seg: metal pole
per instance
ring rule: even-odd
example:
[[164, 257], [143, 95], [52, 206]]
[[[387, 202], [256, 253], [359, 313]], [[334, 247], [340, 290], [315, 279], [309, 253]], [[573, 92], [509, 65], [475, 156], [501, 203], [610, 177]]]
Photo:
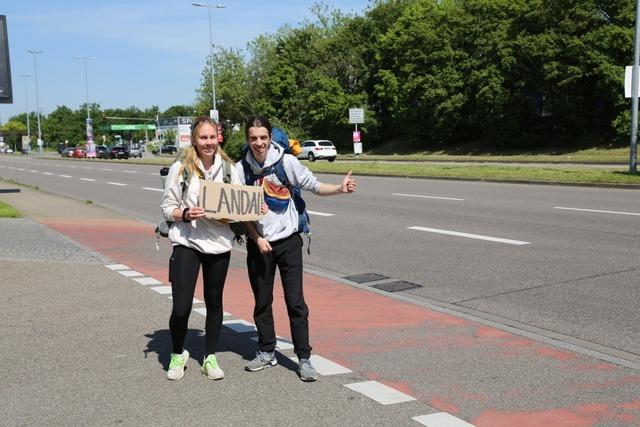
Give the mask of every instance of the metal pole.
[[[210, 56], [209, 54], [210, 62], [210, 74], [212, 89], [212, 96], [213, 110], [217, 111], [216, 97], [215, 88], [215, 78], [214, 74], [213, 53], [212, 29], [211, 8], [225, 8], [226, 6], [221, 4], [217, 4], [213, 5], [208, 3], [207, 4], [197, 3], [192, 3], [193, 6], [202, 7], [207, 7], [208, 11], [209, 27], [209, 44]], [[217, 116], [215, 119], [218, 120]]]
[[35, 83], [36, 103], [37, 115], [38, 137], [38, 141], [39, 153], [42, 153], [43, 145], [41, 129], [40, 109], [39, 98], [38, 86], [37, 67], [36, 55], [43, 52], [39, 50], [26, 50], [33, 55], [34, 61], [34, 75]]
[[26, 114], [27, 128], [29, 143], [30, 145], [31, 139], [30, 141], [31, 136], [30, 129], [29, 108], [28, 103], [28, 91], [27, 78], [31, 77], [31, 75], [22, 74], [24, 75], [19, 75], [19, 77], [24, 77], [25, 93], [25, 104]]
[[632, 69], [632, 107], [631, 130], [630, 159], [629, 170], [630, 174], [637, 174], [637, 148], [638, 104], [638, 99], [639, 77], [638, 68], [640, 64], [640, 0], [636, 0], [636, 16], [634, 40], [634, 61]]

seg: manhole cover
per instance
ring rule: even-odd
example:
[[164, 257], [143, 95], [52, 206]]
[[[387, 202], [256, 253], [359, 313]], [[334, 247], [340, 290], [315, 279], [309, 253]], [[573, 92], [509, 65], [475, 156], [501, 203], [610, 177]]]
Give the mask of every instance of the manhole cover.
[[366, 274], [361, 274], [349, 276], [344, 277], [344, 279], [352, 281], [359, 284], [376, 281], [388, 279], [388, 277], [374, 273], [364, 273]]
[[372, 285], [372, 287], [389, 292], [399, 292], [422, 287], [422, 286], [414, 283], [403, 281], [393, 281], [395, 282], [390, 282], [376, 285]]

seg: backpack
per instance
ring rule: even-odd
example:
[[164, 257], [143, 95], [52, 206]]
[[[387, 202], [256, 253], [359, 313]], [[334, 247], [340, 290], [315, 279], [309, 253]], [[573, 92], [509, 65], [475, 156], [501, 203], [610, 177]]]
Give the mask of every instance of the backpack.
[[[159, 237], [167, 237], [170, 229], [174, 221], [170, 221], [163, 218], [158, 223], [155, 229], [157, 240], [156, 246], [159, 247]], [[241, 222], [230, 222], [229, 224], [231, 229], [234, 233], [234, 240], [241, 244], [245, 243], [242, 237], [246, 234], [246, 230], [244, 226]], [[231, 164], [223, 159], [222, 167], [223, 177], [223, 182], [227, 184], [231, 183]], [[188, 175], [187, 171], [183, 169], [182, 174], [183, 179], [181, 184], [183, 198], [188, 185]], [[170, 168], [166, 166], [160, 169], [161, 178], [167, 176]], [[199, 178], [204, 180], [204, 175], [200, 169], [196, 169]]]

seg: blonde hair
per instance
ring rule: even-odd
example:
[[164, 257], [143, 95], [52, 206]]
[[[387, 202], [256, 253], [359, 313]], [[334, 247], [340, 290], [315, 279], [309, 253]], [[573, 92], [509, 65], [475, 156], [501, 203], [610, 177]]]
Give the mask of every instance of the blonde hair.
[[[179, 174], [180, 177], [185, 169], [187, 172], [187, 180], [190, 180], [193, 174], [197, 174], [198, 169], [197, 165], [198, 153], [195, 147], [197, 136], [200, 128], [205, 124], [210, 124], [215, 130], [217, 137], [218, 133], [218, 128], [216, 122], [207, 116], [200, 116], [195, 118], [191, 127], [191, 144], [181, 150], [177, 158], [177, 160], [181, 162], [181, 168]], [[233, 162], [223, 149], [218, 145], [216, 152], [222, 157], [222, 160], [233, 164]]]

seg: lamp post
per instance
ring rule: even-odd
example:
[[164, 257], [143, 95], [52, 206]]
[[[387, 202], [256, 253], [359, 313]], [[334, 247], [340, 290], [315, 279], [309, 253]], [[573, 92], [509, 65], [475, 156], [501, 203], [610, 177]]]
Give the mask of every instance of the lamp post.
[[29, 146], [31, 141], [30, 124], [29, 112], [28, 99], [28, 91], [27, 78], [28, 78], [32, 77], [30, 76], [32, 75], [22, 74], [18, 76], [24, 78], [25, 94], [25, 106], [26, 114], [27, 128], [29, 144]]
[[39, 102], [38, 84], [37, 69], [37, 61], [36, 59], [37, 55], [44, 52], [40, 50], [27, 50], [27, 52], [32, 54], [34, 59], [34, 74], [35, 86], [37, 118], [38, 133], [38, 137], [37, 144], [39, 148], [39, 153], [42, 153], [42, 145], [43, 145], [41, 129], [40, 109]]
[[640, 85], [639, 77], [640, 70], [639, 66], [640, 62], [640, 0], [636, 0], [636, 18], [634, 36], [634, 61], [632, 71], [632, 109], [631, 132], [630, 155], [630, 159], [629, 170], [630, 174], [637, 174], [637, 144], [638, 122], [638, 92]]
[[200, 7], [205, 7], [208, 9], [209, 29], [209, 39], [210, 61], [210, 72], [212, 89], [213, 109], [211, 113], [211, 117], [217, 122], [219, 120], [217, 108], [216, 104], [215, 85], [214, 71], [213, 62], [213, 49], [212, 32], [211, 9], [214, 8], [219, 9], [227, 7], [221, 4], [214, 4], [192, 3], [193, 6]]
[[87, 117], [85, 122], [86, 126], [86, 138], [87, 142], [86, 153], [87, 157], [95, 157], [95, 149], [93, 146], [93, 140], [92, 121], [90, 115], [89, 93], [88, 84], [88, 79], [87, 62], [95, 59], [95, 57], [79, 56], [73, 56], [74, 59], [83, 61], [84, 65], [85, 88]]

